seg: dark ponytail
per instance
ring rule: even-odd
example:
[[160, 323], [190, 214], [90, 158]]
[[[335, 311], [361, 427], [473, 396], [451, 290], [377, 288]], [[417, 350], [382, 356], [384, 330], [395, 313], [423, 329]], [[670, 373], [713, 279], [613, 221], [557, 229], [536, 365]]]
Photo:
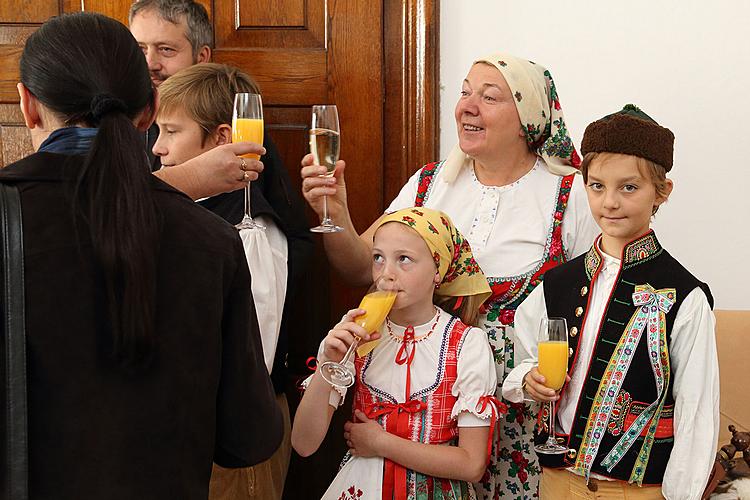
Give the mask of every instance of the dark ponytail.
[[154, 92], [143, 53], [130, 33], [121, 23], [98, 14], [80, 13], [60, 16], [49, 20], [27, 40], [21, 59], [21, 81], [38, 100], [67, 124], [98, 127], [97, 135], [78, 175], [74, 198], [75, 211], [85, 220], [106, 293], [107, 309], [114, 355], [123, 366], [135, 367], [145, 365], [153, 354], [156, 293], [156, 265], [160, 232], [160, 222], [150, 185], [152, 179], [145, 153], [143, 135], [133, 126], [133, 120], [143, 111], [149, 112], [154, 102]]

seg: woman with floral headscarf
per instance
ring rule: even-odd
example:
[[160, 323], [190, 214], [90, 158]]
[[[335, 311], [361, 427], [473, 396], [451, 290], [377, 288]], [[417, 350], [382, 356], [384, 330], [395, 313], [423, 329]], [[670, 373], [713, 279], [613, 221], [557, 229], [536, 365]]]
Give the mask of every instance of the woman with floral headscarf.
[[[469, 241], [477, 261], [488, 278], [493, 293], [482, 309], [477, 325], [487, 331], [497, 368], [498, 390], [505, 376], [513, 367], [513, 321], [515, 309], [541, 281], [546, 270], [587, 251], [598, 232], [588, 209], [583, 182], [576, 174], [580, 161], [569, 136], [551, 74], [543, 66], [506, 54], [494, 54], [475, 61], [466, 77], [455, 110], [458, 141], [446, 160], [426, 165], [411, 178], [385, 212], [411, 206], [425, 206], [445, 211]], [[502, 493], [503, 498], [522, 499], [536, 496], [540, 469], [532, 445], [534, 417], [528, 406], [512, 405], [496, 433], [489, 468], [476, 488], [480, 498], [493, 499]], [[348, 213], [343, 162], [338, 163], [334, 178], [317, 177], [325, 172], [323, 167], [313, 165], [309, 155], [302, 161], [303, 194], [315, 211], [322, 212], [323, 196], [328, 196], [328, 211], [335, 223], [344, 227], [345, 231], [323, 237], [328, 258], [337, 270], [352, 283], [362, 284], [369, 281], [370, 244], [376, 223], [358, 238]]]

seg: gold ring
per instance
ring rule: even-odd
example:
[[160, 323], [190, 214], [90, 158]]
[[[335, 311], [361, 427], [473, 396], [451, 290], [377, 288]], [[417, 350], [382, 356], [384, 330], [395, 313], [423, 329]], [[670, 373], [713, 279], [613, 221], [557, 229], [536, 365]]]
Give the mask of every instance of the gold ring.
[[242, 181], [248, 181], [249, 179], [249, 174], [248, 172], [244, 172]]
[[241, 159], [241, 169], [242, 171], [246, 171], [247, 163], [246, 165], [246, 160], [243, 156]]

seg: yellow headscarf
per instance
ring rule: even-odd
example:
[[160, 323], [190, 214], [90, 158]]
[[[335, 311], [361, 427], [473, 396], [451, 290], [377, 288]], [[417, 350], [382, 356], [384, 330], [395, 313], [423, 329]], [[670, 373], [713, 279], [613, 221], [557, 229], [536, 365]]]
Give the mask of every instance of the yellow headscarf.
[[[504, 53], [494, 53], [478, 59], [474, 63], [487, 63], [499, 70], [510, 87], [523, 129], [530, 149], [545, 160], [550, 171], [558, 175], [568, 175], [576, 172], [580, 164], [580, 159], [568, 132], [554, 82], [549, 71], [539, 64]], [[456, 145], [450, 153], [443, 166], [443, 179], [447, 182], [453, 182], [463, 166], [470, 165], [473, 160]]]
[[382, 217], [379, 223], [378, 228], [389, 222], [396, 222], [407, 225], [416, 231], [424, 240], [433, 256], [441, 281], [434, 294], [444, 297], [460, 297], [477, 296], [481, 297], [480, 304], [491, 295], [491, 290], [484, 274], [474, 258], [469, 243], [453, 224], [449, 217], [443, 212], [426, 208], [421, 207], [402, 209]]

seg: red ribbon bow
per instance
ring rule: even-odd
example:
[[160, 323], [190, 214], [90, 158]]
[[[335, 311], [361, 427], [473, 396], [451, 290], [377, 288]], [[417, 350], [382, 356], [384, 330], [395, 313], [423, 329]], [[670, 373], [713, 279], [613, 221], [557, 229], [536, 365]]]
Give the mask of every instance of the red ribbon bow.
[[489, 465], [495, 426], [499, 417], [500, 416], [506, 414], [508, 409], [506, 405], [497, 398], [491, 395], [487, 395], [480, 398], [477, 404], [477, 410], [481, 415], [487, 408], [489, 406], [491, 410], [490, 423], [490, 431], [488, 440], [487, 455], [487, 464]]

